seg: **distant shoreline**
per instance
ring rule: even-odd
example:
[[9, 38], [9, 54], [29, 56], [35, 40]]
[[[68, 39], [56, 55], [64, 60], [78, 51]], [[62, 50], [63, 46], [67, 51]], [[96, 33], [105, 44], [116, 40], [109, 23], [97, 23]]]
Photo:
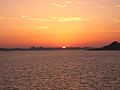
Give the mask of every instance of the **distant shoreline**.
[[80, 50], [93, 51], [110, 51], [114, 50], [115, 51], [119, 51], [120, 49], [120, 43], [116, 42], [118, 41], [113, 41], [111, 44], [104, 46], [100, 48], [96, 48], [86, 47], [83, 48], [79, 47], [69, 47], [59, 48], [61, 47], [55, 48], [51, 48], [47, 47], [49, 48], [43, 47], [37, 47], [23, 48], [0, 48], [0, 51], [41, 51], [45, 50], [44, 51], [49, 50], [53, 51], [51, 50]]
[[0, 49], [0, 51], [46, 51], [50, 50], [48, 51], [61, 50], [83, 50], [85, 49], [77, 48], [64, 48], [66, 49], [60, 48], [43, 48], [41, 49]]
[[25, 49], [10, 49], [0, 50], [0, 52], [3, 51], [68, 51], [66, 50], [72, 51], [76, 50], [87, 51], [120, 51], [120, 49], [114, 50], [116, 49], [107, 49], [109, 50], [105, 49], [98, 49], [100, 48], [96, 49], [92, 48], [94, 49], [83, 49], [85, 48], [81, 49], [74, 49], [76, 48], [72, 49], [64, 49], [60, 48], [62, 49], [52, 48], [50, 49], [41, 49], [37, 50]]

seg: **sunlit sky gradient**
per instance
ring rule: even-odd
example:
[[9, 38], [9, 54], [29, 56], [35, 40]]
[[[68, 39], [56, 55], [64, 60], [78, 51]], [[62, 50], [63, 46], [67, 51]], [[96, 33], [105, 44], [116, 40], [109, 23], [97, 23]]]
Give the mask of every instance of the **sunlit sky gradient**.
[[24, 47], [39, 46], [52, 47], [73, 46], [79, 46], [83, 47], [90, 46], [95, 46], [93, 47], [101, 46], [115, 40], [120, 41], [120, 0], [0, 0], [0, 47]]

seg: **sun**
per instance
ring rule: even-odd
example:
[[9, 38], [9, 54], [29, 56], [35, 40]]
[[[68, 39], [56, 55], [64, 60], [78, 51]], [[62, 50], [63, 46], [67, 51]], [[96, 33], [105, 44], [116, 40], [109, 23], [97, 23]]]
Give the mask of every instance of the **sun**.
[[61, 47], [64, 49], [67, 47], [63, 46]]

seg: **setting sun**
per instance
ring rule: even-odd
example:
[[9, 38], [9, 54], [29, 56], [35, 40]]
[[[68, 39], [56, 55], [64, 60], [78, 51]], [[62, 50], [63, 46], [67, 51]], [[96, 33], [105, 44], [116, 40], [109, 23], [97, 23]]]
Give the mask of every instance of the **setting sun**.
[[65, 49], [67, 47], [63, 46], [62, 48]]

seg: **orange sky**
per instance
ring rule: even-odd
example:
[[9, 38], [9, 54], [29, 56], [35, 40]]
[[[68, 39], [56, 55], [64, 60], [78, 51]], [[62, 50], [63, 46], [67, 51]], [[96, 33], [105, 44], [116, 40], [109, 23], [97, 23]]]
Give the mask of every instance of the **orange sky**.
[[120, 0], [0, 0], [0, 47], [24, 47], [39, 46], [52, 47], [73, 46], [82, 46], [80, 47], [89, 46], [93, 46], [98, 47], [104, 45], [102, 44], [107, 44], [115, 40], [120, 41]]

